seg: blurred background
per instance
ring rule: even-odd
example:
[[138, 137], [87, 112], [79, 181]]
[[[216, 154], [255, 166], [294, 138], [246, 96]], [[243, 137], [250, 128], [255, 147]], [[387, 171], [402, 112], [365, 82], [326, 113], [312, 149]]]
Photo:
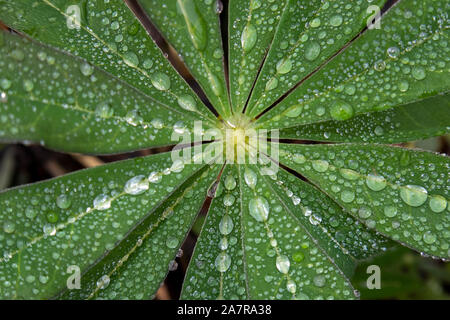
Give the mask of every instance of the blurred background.
[[[361, 292], [361, 299], [431, 299], [450, 300], [450, 264], [424, 257], [410, 249], [399, 246], [381, 255], [360, 264], [351, 280], [355, 288]], [[49, 150], [39, 146], [18, 144], [4, 145], [0, 144], [0, 191], [10, 187], [31, 183], [59, 176], [80, 169], [98, 166], [110, 162], [138, 156], [143, 156], [162, 151], [168, 151], [169, 149], [154, 149], [119, 155], [98, 157], [76, 154], [64, 154]], [[204, 209], [182, 247], [182, 255], [176, 259], [163, 285], [156, 295], [156, 299], [178, 299], [187, 266], [189, 262], [206, 211]], [[450, 135], [431, 139], [403, 144], [404, 147], [417, 148], [449, 154], [450, 148]], [[381, 289], [368, 290], [366, 286], [367, 279], [370, 275], [366, 273], [368, 265], [377, 264], [381, 270]]]

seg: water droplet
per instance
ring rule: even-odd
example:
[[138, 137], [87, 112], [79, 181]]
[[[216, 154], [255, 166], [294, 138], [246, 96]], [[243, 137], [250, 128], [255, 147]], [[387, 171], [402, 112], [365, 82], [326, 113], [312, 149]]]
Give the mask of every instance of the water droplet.
[[229, 190], [233, 190], [236, 186], [236, 181], [234, 177], [231, 174], [227, 176], [224, 181], [224, 185], [225, 189]]
[[228, 194], [224, 196], [223, 200], [223, 204], [228, 207], [233, 205], [235, 201], [235, 197], [233, 195], [229, 194]]
[[270, 91], [274, 89], [278, 86], [278, 79], [276, 77], [272, 77], [271, 79], [267, 81], [265, 88], [266, 91]]
[[95, 209], [100, 210], [105, 210], [110, 208], [111, 206], [111, 198], [104, 194], [100, 194], [94, 199], [93, 204]]
[[215, 265], [216, 269], [220, 272], [226, 272], [229, 268], [231, 264], [231, 259], [229, 255], [225, 252], [221, 252], [217, 257], [215, 260]]
[[9, 233], [10, 234], [14, 232], [15, 230], [15, 223], [11, 221], [7, 220], [5, 222], [4, 220], [3, 226], [3, 230], [5, 233]]
[[330, 110], [331, 117], [336, 120], [341, 121], [347, 120], [353, 117], [354, 113], [352, 106], [344, 102], [338, 102], [334, 104], [333, 104]]
[[280, 74], [285, 74], [291, 71], [292, 67], [292, 62], [289, 58], [287, 59], [283, 59], [279, 60], [276, 66], [277, 73]]
[[329, 167], [329, 163], [327, 161], [323, 160], [314, 160], [313, 162], [312, 160], [312, 165], [313, 169], [317, 171], [318, 172], [322, 172], [320, 173], [327, 171], [328, 167]]
[[429, 231], [428, 231], [423, 234], [423, 239], [425, 243], [429, 244], [433, 244], [436, 240], [437, 239], [436, 235], [432, 233]]
[[139, 59], [137, 55], [133, 52], [129, 51], [123, 55], [124, 62], [129, 66], [134, 68], [138, 66], [139, 64]]
[[24, 80], [23, 85], [25, 91], [30, 92], [32, 91], [34, 87], [34, 83], [30, 80]]
[[178, 245], [178, 239], [174, 237], [168, 237], [166, 240], [166, 245], [168, 248], [172, 248], [172, 249], [177, 247]]
[[249, 187], [253, 189], [256, 186], [257, 182], [257, 176], [255, 172], [251, 169], [246, 167], [244, 173], [244, 179], [246, 183]]
[[343, 190], [341, 194], [341, 200], [346, 203], [350, 203], [351, 202], [355, 199], [355, 195], [354, 191], [350, 190]]
[[366, 179], [366, 184], [371, 190], [375, 191], [379, 191], [383, 190], [386, 186], [387, 184], [386, 179], [382, 176], [371, 174], [369, 174]]
[[289, 292], [294, 294], [296, 291], [296, 286], [295, 282], [291, 279], [290, 278], [287, 282], [287, 283], [286, 287]]
[[279, 272], [284, 273], [282, 274], [287, 274], [289, 271], [290, 266], [290, 262], [288, 257], [284, 255], [279, 255], [281, 256], [277, 256], [276, 261], [276, 266]]
[[423, 204], [427, 199], [427, 197], [428, 193], [426, 189], [420, 186], [414, 185], [408, 185], [400, 188], [400, 195], [403, 201], [407, 204], [414, 207], [417, 207]]
[[11, 56], [14, 60], [19, 61], [23, 61], [25, 57], [24, 53], [20, 49], [16, 49], [11, 52]]
[[4, 78], [0, 80], [0, 86], [5, 90], [9, 89], [11, 86], [12, 82], [9, 80], [5, 78]]
[[444, 211], [447, 206], [447, 200], [443, 197], [439, 195], [434, 195], [436, 196], [432, 196], [430, 199], [429, 205], [431, 210], [436, 213], [440, 213], [440, 212]]
[[127, 123], [133, 126], [136, 126], [142, 123], [143, 119], [142, 118], [139, 114], [137, 110], [131, 110], [130, 112], [129, 110], [125, 116], [125, 119]]
[[178, 98], [178, 103], [180, 107], [186, 110], [193, 111], [197, 110], [196, 109], [196, 102], [194, 98], [192, 96], [188, 95], [183, 95], [179, 97]]
[[426, 73], [425, 69], [419, 66], [417, 66], [413, 68], [411, 74], [412, 72], [412, 76], [417, 80], [421, 80], [425, 79], [426, 75]]
[[170, 166], [170, 171], [175, 172], [177, 173], [182, 171], [183, 170], [185, 165], [183, 161], [179, 159], [173, 161], [171, 168]]
[[374, 67], [375, 70], [380, 72], [385, 70], [386, 68], [386, 64], [384, 60], [377, 60], [379, 61], [375, 62]]
[[321, 50], [320, 44], [318, 42], [314, 41], [308, 43], [305, 49], [305, 59], [309, 61], [313, 61], [319, 57]]
[[365, 219], [369, 218], [370, 217], [372, 213], [370, 209], [365, 207], [361, 207], [358, 211], [358, 214], [360, 218]]
[[208, 73], [208, 78], [211, 88], [216, 96], [220, 96], [223, 92], [223, 87], [217, 76], [211, 73]]
[[80, 65], [80, 69], [81, 73], [85, 76], [88, 76], [92, 75], [94, 71], [94, 67], [87, 63], [83, 63]]
[[293, 161], [298, 164], [302, 164], [306, 162], [306, 159], [304, 155], [300, 154], [294, 154], [293, 157]]
[[99, 117], [103, 118], [107, 118], [112, 117], [114, 113], [114, 109], [112, 109], [108, 103], [104, 102], [102, 102], [96, 107], [95, 114]]
[[270, 210], [270, 207], [268, 201], [263, 197], [259, 196], [255, 198], [252, 198], [249, 202], [249, 212], [254, 219], [260, 222], [262, 221], [266, 221], [268, 218]]
[[144, 193], [147, 189], [148, 191], [149, 185], [148, 180], [146, 179], [144, 175], [139, 175], [132, 178], [127, 181], [124, 188], [124, 192], [131, 195], [138, 195]]
[[28, 206], [25, 211], [25, 216], [30, 219], [34, 219], [36, 217], [37, 213], [37, 212], [33, 207], [29, 206]]
[[52, 212], [48, 212], [46, 216], [48, 222], [51, 223], [56, 223], [58, 221], [59, 217], [58, 213], [51, 211]]
[[162, 175], [157, 172], [153, 172], [149, 174], [148, 181], [151, 183], [159, 183], [162, 179]]
[[318, 287], [324, 287], [326, 280], [324, 276], [322, 275], [318, 275], [314, 277], [313, 280], [314, 285]]
[[154, 118], [156, 119], [152, 119], [151, 124], [155, 129], [162, 129], [164, 126], [164, 124], [162, 120], [158, 118]]
[[155, 72], [157, 73], [154, 73], [150, 76], [151, 78], [152, 85], [158, 90], [164, 91], [169, 89], [171, 85], [171, 81], [169, 77], [165, 74], [160, 72]]
[[254, 46], [256, 44], [257, 38], [257, 31], [255, 27], [250, 24], [245, 26], [242, 32], [241, 39], [241, 44], [243, 49], [246, 53], [250, 51]]
[[68, 209], [71, 205], [71, 200], [67, 195], [63, 194], [62, 194], [57, 197], [56, 202], [57, 206], [62, 209]]
[[389, 57], [393, 59], [397, 59], [400, 53], [400, 52], [399, 48], [395, 47], [391, 47], [387, 49], [387, 53]]
[[147, 59], [145, 60], [144, 61], [142, 65], [144, 67], [142, 68], [149, 69], [153, 66], [154, 61], [153, 63], [153, 60], [149, 59]]
[[53, 236], [56, 235], [56, 228], [54, 224], [53, 224], [48, 223], [43, 226], [43, 231], [45, 235]]
[[301, 105], [295, 105], [291, 107], [285, 112], [286, 117], [295, 118], [299, 116], [301, 113], [303, 109], [303, 106]]
[[97, 282], [96, 284], [99, 289], [103, 289], [107, 288], [110, 282], [110, 279], [108, 275], [103, 275]]
[[231, 233], [233, 229], [234, 225], [232, 220], [229, 215], [224, 215], [226, 216], [223, 216], [219, 223], [219, 230], [222, 235], [227, 235]]
[[335, 15], [330, 18], [330, 24], [335, 27], [337, 27], [341, 25], [343, 21], [343, 19], [341, 15]]
[[343, 177], [348, 180], [355, 180], [359, 178], [359, 176], [358, 172], [355, 171], [350, 169], [342, 168], [339, 171], [342, 176]]
[[384, 208], [384, 212], [385, 216], [391, 218], [397, 215], [397, 208], [392, 206], [387, 206]]
[[404, 80], [402, 81], [398, 84], [399, 88], [399, 89], [401, 92], [405, 92], [408, 91], [409, 87], [409, 83], [406, 81]]
[[297, 251], [299, 252], [294, 253], [292, 258], [295, 262], [299, 263], [304, 260], [304, 255], [301, 251]]

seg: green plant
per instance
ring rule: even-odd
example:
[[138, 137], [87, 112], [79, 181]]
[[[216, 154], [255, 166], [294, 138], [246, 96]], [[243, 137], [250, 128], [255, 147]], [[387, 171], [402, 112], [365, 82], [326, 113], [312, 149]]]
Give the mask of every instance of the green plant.
[[[172, 133], [185, 134], [193, 141], [204, 141], [208, 134], [217, 138], [222, 132], [233, 132], [227, 139], [183, 148], [187, 153], [212, 154], [211, 162], [191, 163], [173, 159], [170, 152], [113, 163], [0, 193], [0, 249], [0, 298], [73, 298], [140, 299], [153, 297], [207, 196], [213, 198], [186, 275], [182, 297], [190, 299], [277, 299], [354, 298], [358, 296], [348, 279], [358, 261], [380, 253], [396, 242], [441, 259], [449, 259], [449, 158], [434, 153], [376, 144], [391, 144], [441, 135], [449, 132], [448, 91], [449, 87], [448, 0], [404, 0], [393, 4], [382, 17], [379, 28], [366, 27], [375, 9], [385, 6], [385, 0], [294, 1], [230, 0], [223, 13], [221, 3], [211, 0], [138, 0], [154, 25], [175, 48], [219, 116], [215, 116], [174, 69], [126, 4], [119, 0], [24, 0], [0, 1], [0, 20], [23, 36], [4, 31], [0, 33], [0, 138], [5, 141], [32, 141], [60, 151], [99, 154], [117, 153], [173, 144]], [[214, 161], [221, 156], [210, 149], [225, 144], [235, 150], [245, 147], [247, 159], [257, 152], [259, 164], [232, 163], [239, 159], [227, 151], [225, 165]], [[257, 148], [263, 139], [263, 129], [271, 130], [272, 142], [266, 152]], [[219, 15], [228, 14], [228, 25], [222, 26], [228, 40], [222, 43]], [[259, 140], [247, 139], [242, 132], [256, 130]], [[76, 283], [77, 267], [81, 273], [81, 288], [69, 288]], [[298, 144], [293, 140], [340, 143]], [[279, 155], [279, 167], [272, 161], [268, 155]], [[203, 129], [195, 130], [194, 122], [202, 120]], [[224, 59], [223, 46], [230, 48]]]

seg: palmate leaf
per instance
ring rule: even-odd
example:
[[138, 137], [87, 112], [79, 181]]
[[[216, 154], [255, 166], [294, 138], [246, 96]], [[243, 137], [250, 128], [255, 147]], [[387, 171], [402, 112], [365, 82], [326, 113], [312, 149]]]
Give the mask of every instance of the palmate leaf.
[[366, 26], [368, 18], [373, 14], [372, 8], [381, 8], [387, 0], [377, 0], [373, 1], [359, 0], [350, 2], [346, 0], [327, 1], [323, 0], [301, 1], [289, 0], [285, 10], [261, 72], [251, 96], [246, 113], [251, 117], [256, 116], [282, 96], [289, 89], [293, 87], [336, 53], [362, 30]]
[[262, 116], [259, 120], [261, 128], [282, 128], [328, 120], [347, 120], [358, 114], [387, 109], [400, 105], [410, 103], [427, 97], [446, 92], [450, 89], [448, 78], [450, 74], [448, 64], [449, 54], [448, 39], [449, 35], [448, 22], [448, 1], [417, 0], [401, 1], [387, 12], [381, 19], [381, 28], [367, 31], [340, 54], [296, 89], [277, 106]]
[[[38, 0], [31, 3], [27, 0], [10, 1], [6, 0], [0, 0], [0, 20], [12, 28], [48, 45], [73, 54], [117, 77], [138, 90], [158, 101], [186, 113], [193, 110], [197, 117], [199, 113], [211, 118], [212, 114], [200, 101], [190, 88], [176, 72], [127, 6], [123, 0], [111, 0], [106, 2], [102, 0]], [[86, 65], [85, 72], [89, 74], [91, 69]], [[80, 19], [75, 19], [77, 11], [80, 15]]]
[[[8, 1], [0, 0], [0, 20], [32, 40], [4, 32], [0, 33], [0, 138], [6, 140], [33, 140], [55, 149], [103, 154], [173, 144], [172, 133], [194, 133], [194, 120], [203, 120], [202, 135], [208, 128], [281, 129], [280, 138], [343, 142], [402, 142], [448, 132], [448, 4], [442, 1], [400, 0], [381, 20], [381, 30], [364, 30], [372, 6], [384, 6], [385, 0], [286, 1], [232, 0], [228, 3], [228, 29], [220, 25], [221, 2], [212, 0], [138, 0], [148, 17], [139, 17], [145, 26], [154, 24], [178, 53], [220, 116], [216, 119], [172, 67], [123, 0], [64, 0]], [[398, 242], [435, 257], [449, 259], [448, 158], [430, 153], [367, 144], [317, 145], [281, 145], [280, 166], [267, 167], [267, 157], [259, 164], [182, 164], [167, 153], [115, 163], [0, 193], [0, 298], [116, 299], [152, 299], [207, 196], [214, 196], [186, 275], [182, 297], [188, 299], [216, 298], [267, 299], [352, 299], [358, 296], [349, 280], [358, 262], [384, 251]], [[66, 286], [73, 266], [81, 268], [81, 289], [72, 290]], [[79, 29], [69, 14], [72, 4], [80, 9]], [[221, 30], [228, 33], [228, 61], [224, 57]], [[232, 142], [234, 148], [241, 133], [235, 129]], [[240, 114], [245, 106], [248, 117]], [[244, 138], [243, 143], [256, 147]]]
[[450, 234], [448, 230], [450, 225], [448, 204], [449, 194], [449, 170], [450, 162], [448, 157], [428, 152], [376, 145], [344, 144], [340, 145], [316, 145], [312, 146], [292, 145], [280, 145], [280, 161], [299, 172], [306, 177], [350, 213], [369, 227], [389, 237], [418, 251], [445, 259], [450, 259]]
[[11, 34], [0, 31], [1, 42], [0, 53], [2, 57], [0, 64], [0, 124], [0, 139], [9, 141], [22, 140], [34, 141], [58, 150], [101, 154], [140, 149], [147, 147], [176, 144], [180, 138], [173, 133], [183, 134], [189, 132], [193, 141], [194, 137], [194, 121], [202, 118], [192, 113], [186, 113], [158, 101], [136, 90], [125, 83], [94, 67], [88, 66], [86, 62]]
[[444, 134], [450, 130], [450, 102], [448, 93], [432, 97], [384, 111], [378, 111], [359, 115], [347, 121], [339, 121], [333, 120], [294, 127], [280, 130], [279, 134], [280, 138], [284, 138], [319, 141], [348, 142], [362, 142], [395, 143], [423, 139]]
[[[281, 299], [298, 298], [302, 299], [331, 298], [354, 298], [353, 290], [341, 270], [349, 277], [352, 273], [357, 259], [361, 259], [385, 249], [389, 242], [377, 236], [343, 212], [336, 204], [311, 186], [284, 171], [269, 176], [260, 174], [258, 165], [228, 165], [223, 172], [221, 182], [213, 201], [187, 273], [182, 298], [193, 299]], [[262, 167], [261, 172], [268, 173], [268, 167]]]
[[227, 90], [223, 61], [223, 49], [218, 15], [221, 11], [220, 1], [174, 0], [161, 1], [157, 0], [138, 0], [153, 22], [179, 53], [189, 69], [204, 91], [210, 101], [214, 106], [219, 114], [225, 117], [230, 116], [231, 112]]
[[[171, 153], [166, 153], [147, 157], [132, 159], [78, 172], [37, 184], [13, 189], [0, 193], [2, 230], [0, 241], [2, 252], [0, 263], [1, 287], [0, 298], [48, 298], [55, 297], [86, 298], [98, 297], [117, 298], [147, 298], [156, 291], [168, 270], [169, 261], [173, 259], [206, 196], [206, 190], [218, 174], [220, 167], [188, 164], [171, 160]], [[81, 289], [68, 291], [66, 284], [74, 270], [71, 266], [77, 266], [82, 273]]]

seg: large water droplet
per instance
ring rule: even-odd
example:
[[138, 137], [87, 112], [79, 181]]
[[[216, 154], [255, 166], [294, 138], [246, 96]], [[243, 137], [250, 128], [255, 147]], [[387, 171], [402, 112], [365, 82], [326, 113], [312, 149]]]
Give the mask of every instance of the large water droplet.
[[312, 165], [313, 169], [317, 171], [318, 172], [322, 172], [320, 173], [327, 171], [328, 167], [329, 167], [329, 163], [327, 161], [323, 160], [314, 160], [313, 162], [312, 160]]
[[277, 63], [276, 68], [278, 74], [285, 74], [291, 71], [292, 67], [292, 62], [289, 58], [287, 59], [282, 59]]
[[280, 273], [287, 274], [289, 271], [290, 266], [290, 262], [288, 257], [284, 255], [279, 255], [281, 256], [277, 256], [276, 261], [276, 267]]
[[224, 185], [225, 189], [229, 190], [233, 190], [236, 186], [236, 181], [234, 177], [230, 174], [225, 178]]
[[67, 195], [63, 194], [62, 194], [57, 197], [56, 202], [57, 206], [62, 209], [68, 209], [71, 205], [71, 200]]
[[172, 249], [177, 247], [178, 243], [178, 239], [174, 237], [168, 237], [166, 240], [166, 245], [168, 248], [172, 248]]
[[325, 284], [326, 280], [324, 276], [322, 275], [318, 275], [314, 277], [313, 280], [314, 285], [318, 287], [323, 287]]
[[427, 191], [424, 187], [415, 185], [408, 185], [400, 188], [400, 195], [403, 201], [407, 204], [414, 207], [417, 207], [423, 204], [427, 199], [428, 192]]
[[366, 184], [371, 190], [375, 191], [379, 191], [383, 190], [386, 186], [387, 184], [386, 179], [382, 176], [371, 174], [369, 174], [366, 179]]
[[139, 64], [139, 59], [135, 53], [130, 51], [129, 51], [125, 53], [123, 57], [124, 61], [128, 66], [136, 68]]
[[232, 219], [227, 215], [224, 215], [219, 223], [219, 230], [221, 234], [226, 235], [230, 234], [232, 232], [234, 225]]
[[344, 102], [338, 102], [334, 104], [333, 104], [331, 108], [330, 109], [330, 114], [333, 119], [340, 121], [348, 120], [354, 116], [354, 111], [351, 105], [348, 104]]
[[315, 41], [311, 41], [313, 42], [308, 43], [305, 49], [305, 59], [309, 61], [314, 61], [320, 54], [321, 48], [319, 43]]
[[16, 227], [14, 222], [13, 221], [5, 220], [3, 224], [3, 231], [10, 234], [14, 232]]
[[436, 213], [440, 213], [440, 212], [444, 211], [447, 206], [447, 200], [443, 197], [439, 195], [434, 195], [436, 196], [432, 196], [430, 199], [429, 205], [431, 210]]
[[143, 175], [139, 175], [132, 178], [127, 181], [124, 188], [124, 192], [131, 195], [138, 195], [144, 193], [149, 187], [149, 183], [145, 176]]
[[100, 194], [94, 199], [93, 204], [95, 209], [100, 210], [105, 210], [110, 208], [111, 206], [111, 198], [108, 196], [104, 194]]
[[155, 88], [159, 90], [164, 91], [169, 89], [171, 85], [171, 81], [169, 77], [165, 74], [160, 72], [156, 72], [151, 75], [151, 80], [152, 84]]
[[103, 289], [107, 288], [110, 282], [110, 279], [108, 275], [103, 275], [97, 282], [96, 284], [99, 289]]
[[229, 268], [231, 264], [231, 259], [229, 255], [225, 252], [221, 252], [216, 258], [215, 262], [215, 266], [218, 271], [221, 272], [226, 272]]
[[178, 98], [178, 102], [179, 106], [186, 110], [193, 111], [197, 110], [196, 109], [196, 102], [195, 100], [192, 96], [188, 95], [183, 95], [179, 97]]
[[299, 116], [301, 113], [303, 109], [303, 106], [301, 105], [295, 105], [291, 107], [285, 112], [286, 117], [295, 118]]
[[248, 52], [253, 48], [256, 43], [257, 39], [257, 31], [255, 27], [250, 24], [245, 26], [242, 32], [241, 39], [241, 44], [244, 51], [244, 52]]
[[249, 212], [254, 219], [260, 222], [262, 221], [266, 221], [268, 218], [270, 210], [270, 207], [268, 201], [263, 197], [259, 196], [255, 198], [252, 198], [249, 202]]
[[257, 182], [257, 176], [255, 172], [251, 169], [249, 168], [245, 168], [244, 175], [244, 179], [246, 183], [249, 187], [253, 189], [256, 186]]

